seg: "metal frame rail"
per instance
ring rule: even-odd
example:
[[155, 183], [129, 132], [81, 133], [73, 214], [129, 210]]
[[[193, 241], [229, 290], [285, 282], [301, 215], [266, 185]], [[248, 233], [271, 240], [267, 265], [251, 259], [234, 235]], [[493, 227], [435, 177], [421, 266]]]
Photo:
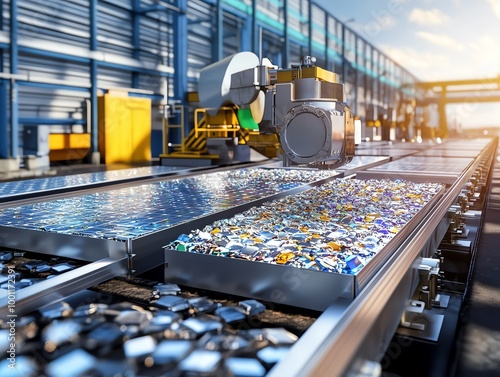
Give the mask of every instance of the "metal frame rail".
[[[89, 264], [74, 270], [30, 286], [15, 292], [16, 297], [15, 302], [15, 316], [21, 316], [34, 311], [47, 304], [58, 301], [70, 295], [107, 280], [119, 276], [126, 276], [127, 268], [128, 256], [120, 257], [108, 257]], [[10, 318], [9, 310], [11, 307], [8, 296], [0, 298], [0, 318]]]

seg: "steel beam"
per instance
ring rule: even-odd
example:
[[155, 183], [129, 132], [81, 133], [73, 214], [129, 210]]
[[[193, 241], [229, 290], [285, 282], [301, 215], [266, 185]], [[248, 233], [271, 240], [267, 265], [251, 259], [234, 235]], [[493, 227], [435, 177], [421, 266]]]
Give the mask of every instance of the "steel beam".
[[246, 16], [243, 20], [243, 26], [240, 31], [239, 40], [239, 44], [241, 52], [242, 51], [252, 51], [253, 49], [253, 39], [252, 35], [253, 29], [253, 19], [251, 15], [246, 15]]
[[313, 48], [312, 47], [313, 43], [312, 32], [313, 21], [312, 20], [312, 1], [308, 1], [308, 47], [307, 45], [308, 51], [308, 55], [311, 56], [313, 52]]
[[328, 12], [324, 11], [325, 15], [324, 17], [325, 27], [325, 52], [324, 56], [325, 62], [325, 69], [333, 71], [332, 67], [330, 67], [331, 64], [330, 59], [329, 46], [330, 42], [329, 23], [329, 17], [330, 19]]
[[[9, 134], [8, 129], [7, 109], [6, 86], [4, 80], [0, 80], [0, 158], [4, 159], [8, 157], [8, 150], [9, 146], [8, 141]], [[0, 1], [0, 30], [3, 30], [3, 1]], [[3, 56], [3, 49], [0, 49], [0, 72], [3, 72], [4, 67]]]
[[8, 118], [7, 95], [7, 88], [6, 81], [0, 79], [0, 159], [5, 159], [9, 158], [9, 127]]
[[174, 15], [173, 19], [174, 41], [174, 65], [175, 69], [174, 82], [174, 96], [184, 102], [187, 91], [187, 63], [188, 59], [187, 48], [187, 25], [188, 23], [186, 14], [187, 12], [187, 0], [177, 0], [174, 5], [181, 10], [180, 12]]
[[[120, 258], [106, 258], [46, 280], [20, 290], [16, 292], [15, 311], [15, 316], [21, 316], [37, 310], [43, 306], [60, 300], [69, 295], [79, 292], [84, 289], [118, 276], [126, 276], [127, 270], [128, 257], [124, 256]], [[8, 304], [8, 297], [4, 297], [0, 299], [0, 317], [9, 318], [9, 309], [13, 309]]]
[[215, 40], [212, 45], [212, 60], [217, 61], [222, 60], [224, 56], [223, 51], [223, 15], [222, 0], [217, 0], [215, 8], [215, 16], [213, 19], [214, 28], [215, 32]]
[[[5, 159], [9, 157], [9, 126], [8, 122], [7, 91], [7, 83], [4, 79], [0, 79], [0, 159]], [[4, 26], [3, 15], [3, 1], [0, 1], [0, 30], [3, 30]], [[4, 60], [3, 48], [0, 48], [0, 72], [3, 72], [4, 68]]]
[[[132, 5], [133, 9], [132, 16], [132, 40], [133, 50], [132, 55], [134, 59], [139, 60], [140, 56], [140, 37], [141, 7], [141, 0], [134, 0]], [[132, 72], [132, 80], [131, 84], [133, 88], [139, 88], [139, 72]]]
[[[469, 96], [446, 97], [445, 100], [446, 104], [472, 103], [483, 103], [500, 102], [500, 95], [488, 95], [480, 96], [473, 95]], [[418, 101], [418, 105], [421, 106], [432, 104], [440, 103], [441, 98], [430, 98], [422, 101]]]
[[[91, 153], [97, 153], [99, 149], [98, 148], [98, 63], [95, 59], [91, 59], [90, 64], [90, 75], [91, 87], [90, 92], [91, 114]], [[91, 51], [97, 51], [98, 47], [97, 37], [98, 31], [98, 17], [97, 0], [90, 0], [90, 36], [89, 47]]]
[[[11, 80], [10, 87], [10, 153], [10, 157], [14, 159], [18, 157], [19, 140], [18, 103], [18, 90], [16, 80]], [[18, 68], [18, 56], [19, 52], [18, 45], [18, 0], [12, 0], [10, 3], [10, 74], [17, 74]]]
[[282, 67], [287, 68], [289, 67], [290, 61], [290, 43], [288, 35], [289, 28], [289, 24], [288, 20], [289, 16], [289, 9], [288, 0], [283, 0], [284, 23], [284, 29], [283, 34], [284, 32], [283, 54]]
[[460, 86], [475, 85], [496, 84], [500, 85], [500, 76], [493, 78], [471, 79], [456, 80], [444, 81], [422, 82], [418, 82], [411, 84], [405, 86], [413, 86], [424, 89], [432, 89], [437, 87], [452, 86]]
[[20, 117], [19, 122], [23, 124], [42, 125], [73, 125], [78, 124], [82, 125], [87, 122], [84, 120], [69, 118], [52, 118], [30, 117]]
[[[252, 39], [251, 37], [252, 45], [252, 51], [257, 54], [258, 54], [259, 50], [259, 40], [257, 32], [258, 31], [257, 24], [257, 0], [252, 0], [252, 8], [251, 21]], [[259, 58], [261, 58], [260, 55]]]

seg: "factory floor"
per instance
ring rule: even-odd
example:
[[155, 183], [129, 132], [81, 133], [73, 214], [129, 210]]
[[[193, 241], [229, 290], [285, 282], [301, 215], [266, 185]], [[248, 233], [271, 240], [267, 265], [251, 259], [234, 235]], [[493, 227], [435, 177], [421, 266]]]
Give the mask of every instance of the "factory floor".
[[494, 166], [489, 194], [484, 217], [484, 221], [474, 265], [468, 294], [465, 298], [462, 311], [461, 326], [458, 338], [455, 370], [452, 376], [461, 377], [466, 377], [470, 376], [479, 377], [500, 376], [500, 251], [499, 247], [500, 237], [500, 153], [499, 149]]

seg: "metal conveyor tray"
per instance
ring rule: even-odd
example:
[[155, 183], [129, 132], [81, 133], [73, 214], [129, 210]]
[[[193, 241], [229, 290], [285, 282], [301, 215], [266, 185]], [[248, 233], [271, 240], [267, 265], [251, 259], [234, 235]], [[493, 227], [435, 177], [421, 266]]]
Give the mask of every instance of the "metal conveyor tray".
[[407, 179], [416, 182], [439, 182], [445, 184], [453, 184], [470, 165], [474, 162], [474, 158], [442, 157], [408, 156], [401, 159], [377, 166], [357, 173], [357, 177], [361, 179], [367, 179], [371, 178], [378, 179], [384, 178], [391, 179]]
[[[176, 235], [165, 248], [165, 281], [205, 289], [315, 310], [323, 311], [340, 297], [351, 300], [357, 295], [394, 251], [411, 233], [444, 192], [444, 186], [437, 184], [413, 184], [409, 182], [367, 181], [348, 179], [336, 179], [292, 196], [284, 197], [226, 219], [221, 217], [212, 224], [192, 224], [190, 235]], [[399, 184], [408, 189], [408, 195], [399, 200]], [[421, 202], [421, 195], [426, 196], [425, 187], [435, 191]], [[232, 252], [235, 242], [242, 244], [241, 251]], [[310, 250], [308, 256], [304, 258], [304, 250]], [[385, 195], [392, 196], [396, 198], [385, 200]], [[396, 228], [385, 229], [399, 222]], [[283, 255], [288, 258], [285, 262], [281, 259]], [[331, 259], [338, 262], [333, 267]], [[309, 237], [298, 236], [302, 232]]]
[[0, 202], [12, 201], [27, 198], [32, 198], [38, 196], [65, 192], [78, 189], [96, 187], [108, 185], [119, 182], [129, 182], [150, 177], [157, 177], [171, 175], [185, 168], [181, 168], [160, 166], [150, 166], [148, 167], [142, 167], [77, 174], [62, 176], [39, 178], [25, 180], [5, 182], [0, 185]]

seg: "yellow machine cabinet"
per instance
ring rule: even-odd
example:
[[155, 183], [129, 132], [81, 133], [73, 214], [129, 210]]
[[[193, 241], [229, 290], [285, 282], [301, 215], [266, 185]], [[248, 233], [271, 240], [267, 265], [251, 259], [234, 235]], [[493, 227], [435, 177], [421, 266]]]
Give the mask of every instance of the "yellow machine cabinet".
[[49, 145], [50, 151], [49, 155], [50, 161], [56, 161], [79, 160], [83, 159], [89, 152], [91, 145], [91, 139], [90, 134], [86, 133], [79, 134], [75, 133], [56, 133], [49, 135]]
[[122, 162], [127, 163], [147, 161], [151, 161], [151, 100], [147, 98], [130, 97], [111, 93], [108, 93], [99, 97], [98, 103], [99, 107], [99, 150], [101, 157], [101, 162], [106, 164]]

